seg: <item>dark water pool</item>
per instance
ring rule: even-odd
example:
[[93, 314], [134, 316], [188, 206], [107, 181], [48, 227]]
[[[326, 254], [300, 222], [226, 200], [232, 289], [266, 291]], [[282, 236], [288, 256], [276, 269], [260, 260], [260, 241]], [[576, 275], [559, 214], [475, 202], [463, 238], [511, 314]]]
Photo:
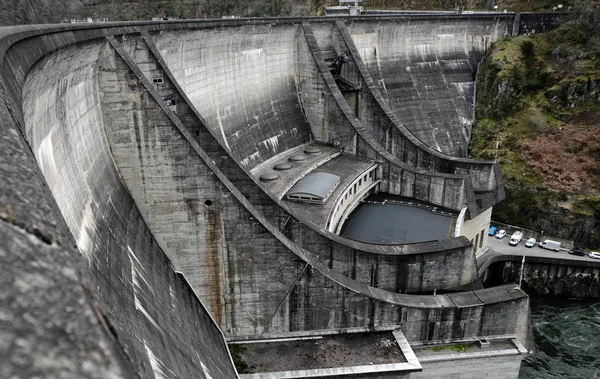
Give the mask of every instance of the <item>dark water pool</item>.
[[535, 345], [533, 353], [524, 360], [522, 364], [519, 379], [537, 379], [560, 378], [587, 379], [600, 378], [600, 301], [573, 300], [550, 297], [531, 297], [532, 319], [534, 329]]
[[451, 228], [454, 224], [455, 217], [432, 212], [432, 208], [421, 208], [413, 206], [403, 205], [398, 203], [386, 202], [384, 206], [372, 203], [363, 203], [353, 212], [344, 226], [341, 235], [359, 241], [380, 244], [413, 243], [448, 238]]

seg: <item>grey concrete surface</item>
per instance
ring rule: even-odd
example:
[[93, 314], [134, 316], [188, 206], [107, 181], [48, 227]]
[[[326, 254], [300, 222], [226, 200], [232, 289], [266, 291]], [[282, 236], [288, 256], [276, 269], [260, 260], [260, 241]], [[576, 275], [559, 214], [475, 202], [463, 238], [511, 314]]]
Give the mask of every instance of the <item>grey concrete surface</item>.
[[[312, 55], [313, 61], [307, 64], [317, 67], [312, 73], [319, 85], [319, 90], [301, 88], [305, 93], [308, 100], [323, 107], [310, 107], [308, 114], [313, 113], [314, 122], [324, 127], [320, 131], [320, 139], [343, 147], [344, 152], [382, 161], [384, 165], [382, 179], [382, 190], [391, 193], [411, 197], [456, 210], [465, 206], [473, 208], [474, 215], [479, 212], [474, 206], [474, 195], [471, 185], [466, 176], [431, 172], [420, 169], [392, 155], [376, 140], [372, 130], [362, 125], [337, 85], [326, 63], [327, 47], [322, 48], [317, 39], [320, 29], [315, 32], [309, 23], [303, 23], [303, 29], [306, 42], [302, 41], [302, 51], [308, 56]], [[329, 109], [327, 113], [322, 112], [325, 108]], [[413, 154], [408, 160], [415, 159]]]
[[[381, 23], [374, 34], [365, 24], [357, 22], [349, 26], [350, 32], [378, 88], [402, 124], [427, 145], [441, 152], [460, 157], [466, 157], [471, 125], [474, 115], [474, 82], [478, 63], [493, 41], [510, 34], [511, 20], [504, 19], [495, 24], [472, 21], [468, 23], [458, 19], [451, 19], [443, 23], [433, 20], [417, 24], [407, 24], [401, 32], [391, 24]], [[399, 42], [396, 37], [400, 32], [405, 37]]]
[[205, 120], [207, 127], [214, 131], [233, 158], [249, 169], [282, 152], [309, 140], [310, 128], [299, 106], [294, 76], [295, 56], [294, 41], [298, 26], [292, 23], [275, 27], [271, 25], [250, 25], [237, 28], [161, 33], [155, 38], [156, 45], [176, 79]]
[[[169, 370], [180, 376], [190, 376], [207, 364], [211, 365], [201, 376], [214, 375], [235, 376], [222, 335], [209, 314], [198, 301], [183, 301], [196, 297], [191, 287], [171, 269], [171, 263], [159, 248], [116, 171], [105, 136], [97, 78], [100, 65], [109, 48], [107, 44], [92, 43], [67, 48], [60, 53], [48, 56], [29, 72], [23, 87], [25, 134], [49, 186], [85, 262], [87, 278], [98, 293], [102, 311], [118, 338], [121, 349], [131, 352], [131, 363], [141, 376], [151, 376], [158, 372]], [[185, 344], [190, 349], [173, 352], [167, 345]]]
[[[390, 100], [385, 97], [377, 86], [370, 71], [355, 42], [363, 40], [364, 35], [351, 34], [350, 30], [343, 22], [336, 22], [340, 36], [349, 52], [362, 85], [360, 114], [363, 118], [362, 122], [374, 130], [379, 140], [385, 140], [385, 148], [391, 153], [401, 159], [406, 159], [407, 151], [411, 145], [418, 146], [423, 153], [422, 157], [415, 160], [415, 166], [434, 171], [449, 172], [466, 174], [471, 177], [474, 190], [478, 192], [486, 192], [492, 194], [492, 201], [480, 206], [485, 209], [503, 198], [503, 187], [497, 164], [490, 162], [477, 161], [466, 159], [457, 159], [450, 155], [438, 153], [433, 145], [435, 141], [419, 138], [418, 133], [414, 133], [414, 128], [407, 127], [399, 117], [391, 109]], [[413, 85], [418, 93], [430, 93], [430, 87], [415, 82]], [[443, 129], [447, 134], [440, 138], [445, 141], [444, 146], [452, 145], [452, 142], [448, 143], [449, 135], [453, 133], [453, 127]], [[377, 51], [377, 47], [387, 50], [395, 50], [396, 46], [390, 46], [380, 41], [378, 46], [373, 46], [373, 51]], [[472, 100], [463, 96], [459, 103], [463, 106], [472, 107]], [[401, 66], [405, 63], [393, 58], [385, 60], [390, 64]], [[410, 105], [405, 104], [401, 101], [397, 101], [395, 106], [409, 109]], [[438, 106], [447, 102], [448, 98], [442, 101], [424, 102]], [[439, 118], [428, 117], [427, 120], [423, 117], [420, 122], [430, 122], [430, 120]], [[353, 30], [364, 32], [359, 23]], [[474, 44], [466, 44], [476, 50], [482, 48]], [[460, 112], [460, 107], [454, 107], [450, 112]], [[384, 35], [385, 26], [377, 32]], [[440, 27], [452, 29], [451, 24]], [[455, 39], [444, 34], [445, 39]], [[395, 74], [402, 70], [391, 70]], [[370, 119], [364, 115], [375, 115]], [[438, 48], [427, 45], [434, 50]], [[365, 54], [365, 48], [360, 50]], [[392, 123], [395, 128], [389, 128]], [[383, 78], [377, 82], [384, 82]], [[400, 60], [405, 59], [403, 54]], [[437, 130], [430, 127], [429, 130]]]

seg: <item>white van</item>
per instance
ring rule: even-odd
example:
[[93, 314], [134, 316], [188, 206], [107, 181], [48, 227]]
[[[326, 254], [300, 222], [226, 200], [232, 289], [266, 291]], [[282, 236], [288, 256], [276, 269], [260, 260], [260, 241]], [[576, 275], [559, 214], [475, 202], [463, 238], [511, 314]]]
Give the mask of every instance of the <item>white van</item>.
[[550, 240], [544, 240], [540, 245], [541, 248], [547, 249], [555, 251], [559, 251], [560, 249], [561, 243], [556, 241]]
[[523, 237], [523, 233], [521, 231], [517, 231], [515, 232], [514, 232], [510, 239], [509, 244], [509, 245], [514, 246], [518, 245], [521, 241]]

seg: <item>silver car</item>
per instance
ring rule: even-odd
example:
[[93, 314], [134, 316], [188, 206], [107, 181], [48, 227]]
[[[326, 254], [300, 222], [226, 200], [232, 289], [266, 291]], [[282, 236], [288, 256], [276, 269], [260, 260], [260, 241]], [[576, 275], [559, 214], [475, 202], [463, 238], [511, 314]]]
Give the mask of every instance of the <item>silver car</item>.
[[599, 259], [600, 259], [600, 252], [590, 252], [589, 255], [590, 258]]
[[526, 241], [525, 246], [528, 248], [530, 248], [536, 245], [536, 241], [537, 242], [535, 238], [530, 238]]

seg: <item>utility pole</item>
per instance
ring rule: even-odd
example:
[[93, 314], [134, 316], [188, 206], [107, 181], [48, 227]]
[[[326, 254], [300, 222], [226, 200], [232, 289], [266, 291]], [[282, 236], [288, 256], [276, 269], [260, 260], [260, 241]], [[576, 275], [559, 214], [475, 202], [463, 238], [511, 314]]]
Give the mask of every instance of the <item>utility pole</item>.
[[520, 272], [520, 277], [519, 281], [518, 288], [521, 289], [521, 287], [523, 276], [524, 267], [525, 259], [525, 255], [523, 255], [521, 267]]

